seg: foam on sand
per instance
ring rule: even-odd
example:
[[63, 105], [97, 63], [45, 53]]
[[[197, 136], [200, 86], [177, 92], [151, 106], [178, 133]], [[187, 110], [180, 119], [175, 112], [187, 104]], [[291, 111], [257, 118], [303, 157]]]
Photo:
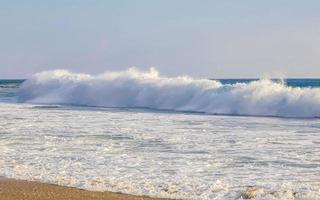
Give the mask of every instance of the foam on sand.
[[320, 88], [299, 88], [288, 87], [283, 83], [265, 79], [260, 80], [247, 83], [227, 84], [223, 85], [219, 81], [203, 79], [195, 79], [187, 76], [169, 77], [160, 76], [157, 70], [153, 68], [147, 71], [141, 71], [135, 68], [131, 68], [125, 71], [120, 71], [106, 72], [100, 75], [79, 74], [63, 70], [46, 71], [36, 74], [22, 84], [20, 91], [20, 102], [47, 104], [61, 104], [87, 106], [126, 107], [139, 107], [155, 109], [162, 109], [180, 111], [187, 111], [202, 112], [210, 114], [245, 115], [291, 117], [300, 117], [307, 118], [320, 117]]

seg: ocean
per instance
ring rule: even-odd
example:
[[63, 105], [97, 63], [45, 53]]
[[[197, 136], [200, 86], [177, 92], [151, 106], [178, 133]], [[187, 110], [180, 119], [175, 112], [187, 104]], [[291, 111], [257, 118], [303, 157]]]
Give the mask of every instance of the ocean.
[[77, 74], [62, 70], [39, 73], [27, 80], [0, 80], [0, 176], [26, 180], [30, 180], [100, 191], [110, 191], [157, 197], [185, 199], [241, 199], [248, 188], [256, 187], [257, 199], [320, 199], [320, 79], [223, 79], [219, 80], [195, 79], [185, 76], [168, 78], [161, 76], [154, 70], [146, 72], [131, 69], [123, 72], [111, 72], [95, 76], [84, 74]]

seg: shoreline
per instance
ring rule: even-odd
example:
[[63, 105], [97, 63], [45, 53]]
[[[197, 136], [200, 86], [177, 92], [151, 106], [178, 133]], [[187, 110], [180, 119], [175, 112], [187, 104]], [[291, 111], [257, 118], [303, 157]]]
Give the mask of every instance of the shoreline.
[[90, 191], [82, 189], [71, 187], [61, 186], [53, 184], [36, 182], [34, 181], [18, 180], [0, 177], [0, 200], [63, 200], [160, 200], [160, 198], [153, 198], [145, 196], [138, 196], [134, 195], [111, 192], [105, 191], [106, 192], [94, 191]]

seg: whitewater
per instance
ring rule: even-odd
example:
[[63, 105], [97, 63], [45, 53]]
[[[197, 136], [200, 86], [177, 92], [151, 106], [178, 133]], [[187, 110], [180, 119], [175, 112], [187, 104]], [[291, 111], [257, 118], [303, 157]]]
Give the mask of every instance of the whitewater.
[[128, 70], [117, 72], [108, 72], [96, 76], [74, 73], [63, 70], [48, 71], [37, 74], [23, 83], [20, 93], [20, 101], [30, 103], [53, 104], [92, 106], [142, 108], [179, 111], [188, 111], [212, 114], [237, 115], [272, 116], [285, 117], [296, 117], [307, 118], [320, 117], [320, 88], [295, 88], [286, 86], [284, 82], [277, 82], [267, 79], [258, 80], [248, 83], [222, 84], [218, 81], [205, 79], [194, 79], [190, 77], [184, 76], [170, 78], [160, 76], [158, 72], [153, 67], [148, 71], [140, 71], [134, 68]]
[[256, 195], [255, 199], [264, 200], [292, 199], [315, 200], [320, 199], [320, 80], [315, 80], [312, 86], [306, 86], [306, 79], [294, 84], [288, 80], [276, 80], [266, 79], [245, 81], [235, 80], [229, 81], [198, 79], [186, 76], [172, 77], [161, 76], [155, 69], [144, 71], [132, 68], [124, 71], [111, 71], [98, 75], [81, 74], [63, 70], [46, 71], [38, 73], [26, 80], [0, 80], [0, 176], [11, 178], [36, 181], [99, 191], [109, 191], [163, 198], [184, 199], [244, 199], [248, 188], [255, 188]]

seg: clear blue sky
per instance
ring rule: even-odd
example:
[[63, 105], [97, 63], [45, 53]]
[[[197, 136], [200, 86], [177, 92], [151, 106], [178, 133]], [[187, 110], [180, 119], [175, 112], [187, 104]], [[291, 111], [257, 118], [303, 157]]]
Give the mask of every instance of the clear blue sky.
[[263, 1], [253, 0], [123, 0], [27, 0], [0, 0], [0, 78], [21, 78], [28, 77], [32, 74], [44, 70], [62, 68], [74, 71], [95, 74], [108, 70], [125, 69], [132, 66], [144, 69], [153, 66], [160, 70], [162, 74], [170, 75], [185, 74], [198, 77], [260, 77], [266, 75], [288, 77], [320, 77], [320, 0], [267, 0]]

